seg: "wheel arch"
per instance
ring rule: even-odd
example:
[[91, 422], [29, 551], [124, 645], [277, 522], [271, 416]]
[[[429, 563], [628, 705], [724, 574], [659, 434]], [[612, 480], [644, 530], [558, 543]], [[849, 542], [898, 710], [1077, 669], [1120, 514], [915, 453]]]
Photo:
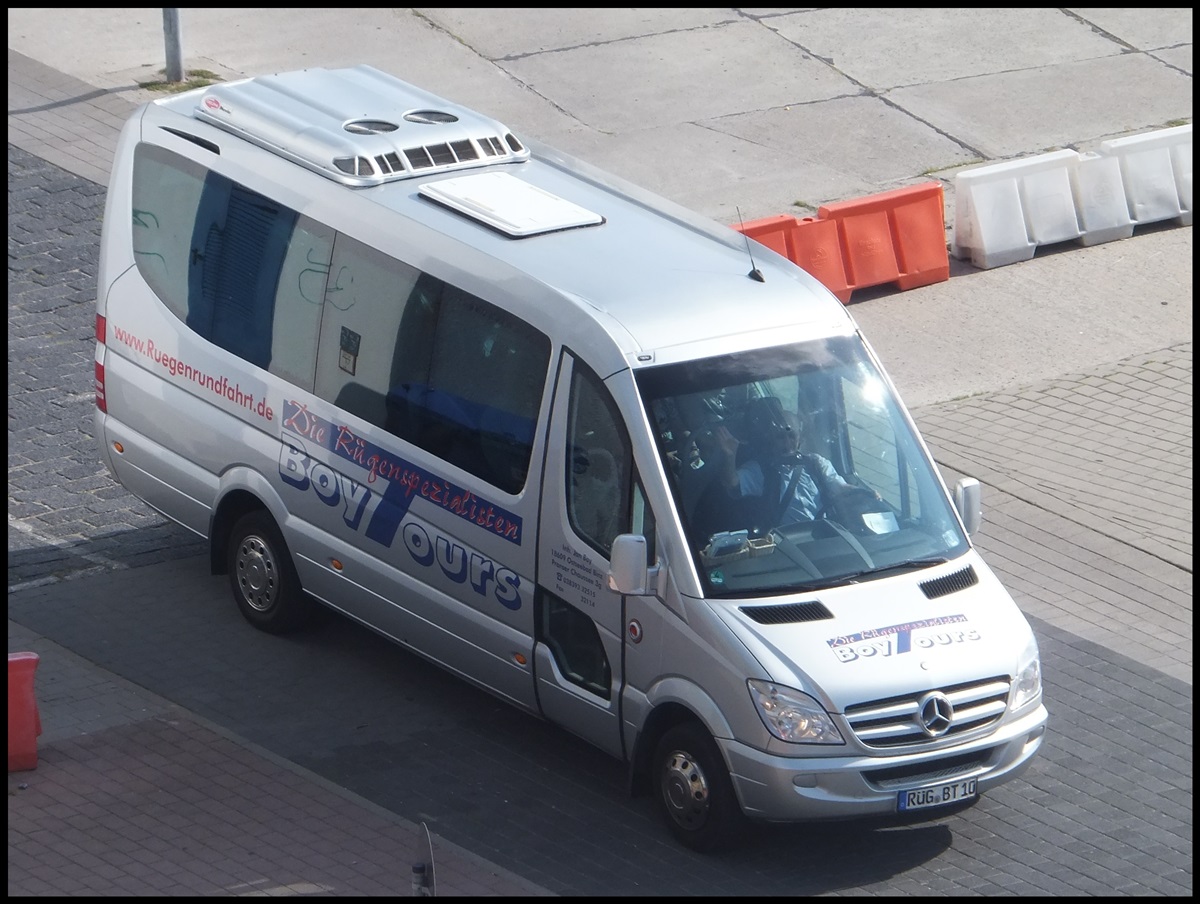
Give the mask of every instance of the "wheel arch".
[[263, 510], [270, 514], [282, 533], [288, 512], [276, 491], [260, 473], [245, 467], [237, 467], [229, 470], [221, 477], [217, 501], [210, 520], [209, 541], [210, 570], [213, 575], [227, 574], [226, 552], [232, 526], [244, 515], [255, 510]]
[[[652, 790], [653, 756], [659, 740], [668, 730], [682, 723], [694, 722], [715, 738], [730, 738], [734, 736], [730, 725], [714, 699], [696, 684], [680, 677], [672, 677], [657, 683], [648, 696], [651, 708], [637, 735], [630, 761], [629, 789], [632, 796], [644, 796]], [[718, 748], [724, 758], [722, 746], [718, 744]]]

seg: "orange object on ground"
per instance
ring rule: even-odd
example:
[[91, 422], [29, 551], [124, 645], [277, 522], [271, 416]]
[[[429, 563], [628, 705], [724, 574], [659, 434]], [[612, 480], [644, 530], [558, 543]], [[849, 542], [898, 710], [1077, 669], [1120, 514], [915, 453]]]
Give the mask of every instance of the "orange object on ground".
[[797, 223], [797, 218], [786, 215], [778, 215], [755, 220], [735, 226], [736, 230], [794, 261], [791, 248], [793, 240], [791, 235], [794, 231]]
[[42, 733], [40, 718], [34, 692], [34, 674], [40, 658], [35, 652], [16, 652], [8, 655], [8, 772], [31, 770], [37, 767], [37, 737]]
[[945, 229], [944, 192], [941, 183], [933, 182], [822, 206], [816, 219], [779, 215], [756, 220], [733, 227], [796, 263], [828, 287], [844, 304], [848, 302], [855, 289], [895, 282], [901, 291], [949, 279], [949, 258]]
[[933, 182], [819, 207], [818, 219], [837, 222], [848, 285], [853, 289], [895, 282], [901, 291], [949, 279], [949, 258], [946, 239], [943, 186], [939, 183]]
[[810, 218], [797, 218], [786, 214], [756, 220], [733, 227], [739, 231], [789, 259], [816, 278], [844, 303], [850, 300], [851, 289], [847, 281], [836, 223]]

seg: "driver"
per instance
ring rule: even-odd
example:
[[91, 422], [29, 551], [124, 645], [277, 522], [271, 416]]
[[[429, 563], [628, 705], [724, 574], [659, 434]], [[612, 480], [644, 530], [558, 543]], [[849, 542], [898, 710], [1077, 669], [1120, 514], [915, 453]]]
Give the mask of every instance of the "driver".
[[713, 431], [713, 438], [719, 453], [719, 476], [731, 498], [761, 497], [765, 503], [776, 502], [778, 507], [763, 511], [772, 525], [815, 520], [831, 502], [850, 493], [873, 492], [846, 482], [827, 458], [815, 453], [800, 453], [801, 420], [795, 412], [785, 411], [777, 398], [767, 397], [747, 402], [745, 425], [747, 455], [741, 465], [737, 463], [739, 447], [744, 444], [722, 424]]

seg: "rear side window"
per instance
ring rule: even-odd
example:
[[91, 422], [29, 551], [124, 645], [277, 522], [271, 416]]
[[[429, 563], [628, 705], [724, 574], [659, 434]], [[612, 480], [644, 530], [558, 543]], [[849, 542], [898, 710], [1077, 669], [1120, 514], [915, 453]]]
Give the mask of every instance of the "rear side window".
[[132, 194], [132, 239], [134, 255], [140, 274], [161, 301], [180, 319], [186, 321], [188, 316], [188, 276], [193, 249], [192, 239], [204, 187], [206, 171], [199, 165], [153, 146], [141, 145], [136, 150]]
[[133, 247], [139, 272], [166, 307], [200, 336], [243, 359], [310, 390], [313, 385], [317, 335], [332, 250], [332, 231], [257, 193], [161, 148], [143, 144], [136, 151], [133, 190]]

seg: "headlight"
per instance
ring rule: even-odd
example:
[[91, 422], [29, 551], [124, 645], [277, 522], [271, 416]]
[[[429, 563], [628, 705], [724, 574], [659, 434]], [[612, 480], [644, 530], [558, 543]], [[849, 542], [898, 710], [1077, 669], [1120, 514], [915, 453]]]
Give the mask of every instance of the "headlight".
[[823, 707], [813, 697], [792, 688], [758, 680], [750, 679], [747, 684], [757, 710], [768, 730], [777, 738], [790, 743], [845, 744], [844, 739]]
[[1036, 639], [1031, 639], [1020, 661], [1020, 667], [1015, 680], [1015, 692], [1013, 696], [1013, 710], [1017, 711], [1041, 696], [1041, 677], [1039, 651]]

